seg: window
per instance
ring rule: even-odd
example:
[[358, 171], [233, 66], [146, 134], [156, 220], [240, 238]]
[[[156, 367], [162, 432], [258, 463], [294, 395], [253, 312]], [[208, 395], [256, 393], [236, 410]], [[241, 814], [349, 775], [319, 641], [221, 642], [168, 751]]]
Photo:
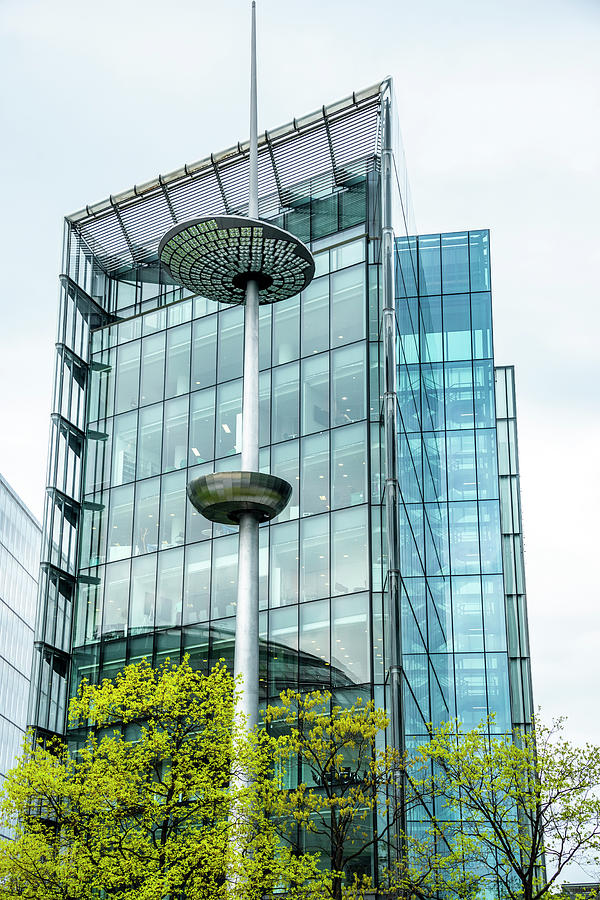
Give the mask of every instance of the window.
[[137, 470], [137, 478], [140, 479], [159, 474], [161, 470], [162, 421], [163, 411], [163, 404], [159, 403], [151, 406], [141, 408], [139, 415]]
[[158, 554], [158, 578], [156, 608], [156, 627], [181, 625], [182, 586], [183, 570], [183, 558], [184, 554], [183, 547]]
[[301, 515], [306, 516], [326, 511], [330, 508], [329, 493], [329, 435], [325, 433], [304, 438], [301, 443], [301, 463], [302, 467], [300, 485]]
[[332, 533], [332, 594], [337, 595], [367, 590], [368, 584], [369, 559], [367, 533], [367, 511], [365, 506], [332, 513], [331, 529]]
[[216, 335], [217, 317], [213, 315], [208, 317], [196, 320], [193, 324], [192, 341], [192, 355], [191, 388], [195, 390], [214, 384], [216, 375]]
[[163, 398], [164, 371], [165, 361], [165, 333], [157, 333], [142, 340], [141, 375], [141, 386], [140, 405], [145, 405], [153, 403]]
[[137, 483], [136, 487], [133, 545], [133, 551], [134, 555], [144, 554], [158, 550], [159, 510], [160, 478], [155, 478]]
[[359, 265], [331, 274], [331, 343], [333, 347], [359, 340], [365, 337], [365, 270], [363, 265]]
[[298, 381], [299, 371], [298, 363], [292, 363], [273, 370], [272, 411], [272, 442], [285, 441], [297, 437], [299, 428], [299, 385]]
[[365, 502], [367, 486], [366, 443], [366, 427], [363, 423], [343, 428], [333, 429], [331, 436], [332, 442], [331, 465], [332, 508], [337, 508], [357, 505]]
[[156, 585], [156, 554], [145, 556], [132, 560], [131, 583], [131, 599], [129, 615], [130, 633], [134, 634], [152, 630], [154, 626], [154, 616]]
[[190, 384], [190, 354], [191, 326], [187, 323], [167, 331], [166, 381], [165, 386], [165, 397], [168, 398], [188, 393]]
[[364, 419], [366, 415], [365, 376], [366, 361], [364, 344], [359, 344], [332, 352], [332, 425], [341, 425]]
[[301, 523], [300, 558], [300, 601], [308, 601], [328, 597], [330, 593], [329, 570], [329, 517], [324, 515], [303, 519]]
[[203, 463], [213, 459], [214, 455], [215, 398], [215, 388], [209, 388], [191, 394], [191, 408], [188, 465], [194, 465]]
[[289, 522], [270, 527], [270, 557], [271, 561], [270, 574], [270, 607], [277, 607], [297, 603], [298, 599], [298, 527], [297, 522]]
[[308, 434], [329, 428], [329, 361], [328, 354], [323, 354], [302, 361], [302, 434]]

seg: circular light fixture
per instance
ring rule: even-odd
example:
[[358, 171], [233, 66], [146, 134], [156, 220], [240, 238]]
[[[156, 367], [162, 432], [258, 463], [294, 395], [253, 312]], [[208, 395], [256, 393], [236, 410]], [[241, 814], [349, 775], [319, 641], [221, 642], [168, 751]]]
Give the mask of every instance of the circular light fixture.
[[215, 216], [189, 220], [173, 227], [163, 237], [159, 246], [159, 259], [168, 270], [176, 283], [211, 300], [233, 304], [244, 303], [246, 286], [249, 280], [257, 281], [261, 305], [289, 298], [306, 288], [314, 276], [315, 266], [311, 252], [298, 238], [286, 231], [261, 220], [235, 216]]

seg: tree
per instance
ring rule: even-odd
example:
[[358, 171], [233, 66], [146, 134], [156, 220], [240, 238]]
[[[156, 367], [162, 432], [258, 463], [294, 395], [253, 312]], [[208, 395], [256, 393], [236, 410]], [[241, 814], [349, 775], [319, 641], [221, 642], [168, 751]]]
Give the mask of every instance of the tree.
[[[351, 707], [331, 706], [331, 693], [318, 691], [303, 695], [290, 690], [281, 694], [279, 705], [269, 706], [266, 711], [266, 723], [282, 732], [275, 746], [277, 767], [285, 774], [290, 787], [279, 795], [279, 829], [293, 843], [296, 826], [301, 830], [301, 841], [319, 846], [328, 870], [324, 889], [335, 900], [347, 893], [360, 897], [372, 886], [365, 858], [376, 844], [392, 848], [400, 819], [400, 804], [393, 801], [401, 788], [404, 759], [398, 751], [384, 746], [383, 733], [389, 721], [384, 711], [358, 698]], [[291, 781], [296, 762], [298, 766], [297, 784]]]
[[491, 719], [464, 733], [456, 722], [446, 723], [432, 732], [431, 740], [419, 747], [411, 770], [413, 795], [433, 798], [435, 812], [424, 835], [413, 837], [410, 845], [416, 858], [428, 859], [433, 868], [432, 880], [441, 891], [446, 878], [458, 886], [462, 873], [472, 882], [464, 890], [482, 894], [487, 887], [508, 900], [541, 900], [548, 894], [559, 893], [559, 882], [566, 866], [574, 862], [598, 865], [600, 846], [600, 748], [587, 743], [582, 749], [563, 738], [564, 719], [548, 727], [536, 721], [532, 730], [509, 736], [490, 736]]
[[[2, 813], [4, 823], [16, 824], [16, 839], [0, 845], [0, 897], [30, 900], [90, 900], [101, 896], [115, 900], [156, 900], [184, 897], [188, 900], [219, 900], [232, 897], [256, 900], [279, 885], [294, 898], [319, 896], [322, 877], [312, 856], [295, 854], [279, 839], [268, 819], [280, 789], [272, 768], [274, 741], [264, 731], [235, 739], [235, 758], [231, 755], [235, 683], [222, 664], [205, 676], [192, 670], [186, 659], [178, 668], [166, 665], [156, 672], [145, 662], [126, 668], [113, 682], [105, 681], [99, 687], [84, 683], [69, 709], [70, 724], [83, 724], [89, 731], [84, 745], [72, 753], [60, 742], [34, 746], [7, 778]], [[229, 778], [239, 772], [252, 779], [233, 790]]]

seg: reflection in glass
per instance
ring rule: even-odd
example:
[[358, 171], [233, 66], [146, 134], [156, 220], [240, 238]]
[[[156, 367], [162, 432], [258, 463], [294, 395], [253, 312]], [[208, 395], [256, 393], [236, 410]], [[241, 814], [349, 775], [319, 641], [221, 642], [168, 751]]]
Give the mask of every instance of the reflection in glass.
[[129, 579], [130, 561], [126, 560], [107, 565], [105, 571], [105, 588], [102, 631], [103, 635], [118, 636], [124, 634], [126, 629], [129, 591]]
[[218, 345], [218, 381], [227, 381], [241, 376], [243, 364], [243, 320], [244, 314], [243, 305], [238, 305], [221, 311], [218, 317], [219, 336]]
[[296, 606], [270, 610], [269, 619], [269, 696], [277, 698], [280, 692], [288, 689], [290, 685], [297, 683], [298, 667], [298, 611]]
[[167, 330], [167, 343], [165, 397], [168, 398], [189, 392], [190, 378], [190, 347], [191, 326], [186, 324]]
[[301, 520], [300, 559], [300, 601], [308, 601], [328, 597], [330, 592], [329, 585], [329, 516], [323, 515]]
[[135, 480], [135, 475], [137, 432], [137, 412], [129, 412], [114, 418], [113, 450], [112, 459], [112, 473], [111, 482], [114, 486]]
[[206, 621], [209, 617], [210, 583], [210, 564], [211, 548], [208, 542], [187, 546], [185, 552], [185, 572], [183, 610], [183, 620], [184, 624]]
[[453, 613], [454, 647], [455, 651], [483, 651], [483, 627], [480, 576], [452, 577], [452, 607]]
[[289, 502], [285, 509], [277, 517], [276, 521], [284, 521], [298, 517], [299, 513], [299, 441], [291, 441], [286, 443], [276, 444], [271, 449], [271, 473], [284, 479], [292, 486], [292, 494]]
[[216, 455], [217, 458], [241, 452], [241, 439], [242, 417], [241, 406], [242, 384], [240, 380], [217, 386], [217, 393]]
[[122, 345], [118, 348], [116, 378], [115, 407], [115, 413], [125, 412], [138, 406], [139, 379], [140, 347], [139, 341]]
[[211, 619], [234, 615], [237, 599], [237, 567], [238, 537], [237, 533], [213, 541], [212, 587], [211, 600]]
[[144, 554], [158, 549], [159, 509], [160, 479], [155, 477], [154, 479], [142, 481], [136, 484], [136, 492], [134, 526], [133, 551], [134, 555]]
[[166, 626], [181, 625], [182, 586], [183, 570], [183, 548], [179, 548], [160, 553], [158, 557], [158, 578], [156, 608], [156, 627]]
[[216, 338], [217, 318], [215, 315], [193, 321], [193, 331], [191, 385], [192, 391], [215, 384], [216, 376]]
[[298, 602], [298, 526], [296, 522], [289, 522], [270, 527], [270, 607], [277, 607], [292, 604]]
[[140, 405], [145, 405], [153, 403], [163, 398], [163, 393], [165, 358], [165, 333], [157, 333], [142, 340], [141, 385]]
[[182, 471], [163, 476], [162, 481], [162, 493], [160, 515], [160, 549], [180, 545], [184, 543], [185, 517], [187, 500], [186, 493], [186, 472]]
[[273, 311], [273, 366], [280, 365], [298, 359], [299, 355], [299, 294], [284, 303], [275, 304]]
[[332, 497], [332, 508], [337, 508], [361, 504], [365, 502], [367, 480], [366, 449], [366, 427], [363, 423], [343, 428], [334, 429], [331, 434], [332, 442], [331, 467]]
[[160, 473], [161, 467], [162, 428], [163, 403], [159, 403], [148, 407], [141, 407], [139, 414], [138, 448], [137, 467], [137, 479], [144, 478]]
[[299, 608], [300, 618], [299, 636], [300, 640], [300, 688], [328, 687], [330, 680], [330, 655], [329, 600], [320, 600], [315, 602], [301, 604]]
[[291, 364], [274, 369], [272, 373], [273, 382], [272, 399], [272, 443], [289, 440], [298, 436], [299, 402], [298, 363]]
[[302, 361], [302, 433], [307, 434], [329, 428], [329, 354], [322, 354]]
[[371, 644], [368, 621], [369, 611], [369, 594], [359, 594], [351, 597], [335, 598], [331, 600], [332, 623], [331, 640], [332, 684], [342, 686], [349, 683], [362, 684], [370, 682], [370, 656]]
[[366, 359], [365, 354], [365, 344], [361, 343], [332, 352], [332, 425], [341, 425], [364, 419], [366, 415], [365, 378]]
[[165, 402], [163, 444], [163, 471], [168, 471], [185, 467], [187, 462], [188, 416], [188, 397], [185, 396]]
[[305, 516], [323, 512], [329, 509], [329, 435], [325, 433], [304, 438], [301, 443], [301, 464], [302, 468], [300, 481], [301, 489], [301, 515]]
[[156, 554], [137, 558], [132, 561], [131, 582], [131, 599], [129, 615], [129, 629], [132, 634], [153, 630], [154, 625], [154, 614], [156, 583]]
[[196, 392], [191, 395], [191, 406], [189, 444], [188, 465], [200, 464], [212, 459], [214, 455], [215, 396], [215, 387]]
[[315, 278], [302, 294], [301, 306], [302, 322], [302, 356], [308, 356], [326, 350], [329, 346], [329, 277]]
[[350, 509], [333, 512], [331, 518], [332, 548], [332, 594], [337, 595], [366, 590], [368, 586], [369, 556], [367, 534], [367, 508], [363, 506]]
[[331, 346], [337, 346], [365, 338], [365, 270], [363, 264], [331, 274]]
[[111, 491], [110, 512], [108, 527], [108, 561], [114, 561], [131, 556], [131, 550], [133, 510], [133, 484], [115, 488]]

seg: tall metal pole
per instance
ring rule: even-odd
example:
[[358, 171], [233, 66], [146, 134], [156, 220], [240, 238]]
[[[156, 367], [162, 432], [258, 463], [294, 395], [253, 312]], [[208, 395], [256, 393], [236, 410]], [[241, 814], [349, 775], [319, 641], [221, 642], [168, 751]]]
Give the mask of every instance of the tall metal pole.
[[[259, 523], [254, 512], [242, 513], [239, 519], [239, 544], [234, 675], [241, 679], [241, 693], [236, 709], [237, 724], [250, 730], [258, 724], [259, 676]], [[257, 472], [259, 468], [259, 366], [258, 347], [259, 309], [258, 286], [256, 280], [249, 280], [246, 287], [244, 323], [244, 366], [242, 416], [242, 443], [241, 466], [243, 471]], [[256, 68], [256, 17], [255, 2], [252, 2], [250, 117], [249, 218], [258, 219], [257, 85]]]

